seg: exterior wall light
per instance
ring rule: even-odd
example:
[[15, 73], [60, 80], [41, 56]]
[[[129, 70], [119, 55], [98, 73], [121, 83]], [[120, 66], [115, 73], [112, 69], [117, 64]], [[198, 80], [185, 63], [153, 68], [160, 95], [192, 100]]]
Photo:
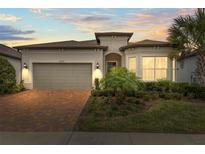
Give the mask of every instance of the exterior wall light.
[[23, 67], [26, 69], [28, 69], [28, 67], [26, 63], [24, 63]]
[[98, 61], [96, 64], [96, 69], [100, 69], [98, 68], [100, 67]]

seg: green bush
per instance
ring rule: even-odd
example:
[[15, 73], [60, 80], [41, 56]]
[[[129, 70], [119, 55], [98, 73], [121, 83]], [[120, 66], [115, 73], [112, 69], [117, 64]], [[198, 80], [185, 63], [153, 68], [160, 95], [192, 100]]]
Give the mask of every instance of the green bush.
[[197, 93], [195, 94], [195, 98], [205, 100], [205, 91], [203, 92]]
[[92, 93], [93, 96], [103, 96], [107, 97], [110, 96], [114, 96], [114, 91], [109, 89], [104, 89], [100, 90], [94, 90]]
[[182, 82], [180, 83], [176, 82], [172, 82], [171, 91], [175, 93], [182, 93], [183, 95], [187, 95], [185, 94], [186, 92], [186, 88], [190, 85], [188, 83]]
[[99, 79], [97, 77], [95, 80], [95, 88], [96, 90], [100, 90], [100, 86]]
[[101, 81], [102, 88], [105, 89], [110, 89], [114, 91], [115, 95], [118, 95], [118, 93], [125, 95], [126, 95], [126, 92], [130, 90], [134, 90], [133, 91], [138, 89], [139, 83], [140, 82], [137, 78], [135, 74], [135, 73], [129, 71], [125, 68], [121, 67], [113, 67], [110, 72], [109, 71]]
[[185, 91], [185, 95], [188, 96], [193, 96], [193, 98], [200, 99], [204, 99], [205, 97], [205, 87], [203, 86], [198, 85], [200, 84], [193, 84], [186, 86]]
[[137, 92], [139, 91], [136, 90], [128, 90], [124, 93], [126, 93], [126, 96], [131, 97], [135, 97]]
[[127, 97], [126, 100], [126, 102], [133, 104], [140, 104], [141, 102], [138, 98], [134, 97]]
[[144, 82], [143, 87], [143, 91], [159, 91], [159, 87], [157, 86], [157, 82]]
[[159, 81], [148, 82], [144, 82], [144, 89], [142, 90], [146, 91], [150, 91], [161, 92], [170, 92], [172, 89], [173, 82], [168, 80], [157, 80]]
[[14, 89], [14, 92], [19, 92], [25, 90], [23, 83], [24, 83], [23, 80], [19, 83], [17, 83]]
[[155, 99], [159, 98], [159, 94], [156, 92], [146, 92], [148, 93], [144, 93], [143, 97], [142, 97], [144, 101], [157, 100]]
[[160, 96], [158, 97], [165, 99], [169, 100], [167, 99], [173, 99], [178, 100], [182, 99], [183, 95], [184, 94], [176, 93], [162, 93], [158, 95]]
[[9, 61], [0, 57], [0, 93], [12, 93], [14, 91], [16, 83], [16, 73], [14, 67], [8, 62]]
[[119, 92], [115, 93], [116, 99], [115, 98], [115, 103], [120, 104], [124, 103], [125, 98], [125, 94], [121, 91], [117, 91]]
[[159, 91], [162, 92], [171, 92], [172, 86], [173, 86], [173, 82], [168, 80], [158, 80], [156, 83], [156, 85]]
[[159, 98], [159, 96], [158, 92], [152, 91], [154, 92], [150, 91], [138, 91], [135, 93], [135, 97], [138, 98], [140, 98], [146, 101], [158, 99], [156, 98]]

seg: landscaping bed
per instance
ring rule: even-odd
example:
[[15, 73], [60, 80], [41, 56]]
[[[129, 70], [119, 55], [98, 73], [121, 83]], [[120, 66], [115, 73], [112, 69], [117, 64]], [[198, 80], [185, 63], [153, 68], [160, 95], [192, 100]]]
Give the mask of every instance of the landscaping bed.
[[172, 100], [159, 99], [152, 101], [145, 101], [135, 98], [131, 97], [127, 98], [125, 102], [121, 104], [114, 104], [114, 97], [95, 97], [91, 96], [84, 110], [79, 119], [77, 124], [76, 129], [82, 131], [106, 131], [129, 132], [149, 132], [172, 133], [205, 133], [205, 102], [198, 100]]
[[126, 131], [140, 132], [181, 133], [205, 133], [205, 87], [198, 84], [178, 83], [162, 79], [152, 82], [145, 82], [135, 76], [137, 75], [124, 68], [113, 68], [110, 72], [109, 71], [101, 81], [95, 80], [95, 88], [92, 92], [92, 95], [87, 103], [87, 105], [80, 117], [76, 126], [76, 129], [82, 131], [119, 131], [117, 132]]

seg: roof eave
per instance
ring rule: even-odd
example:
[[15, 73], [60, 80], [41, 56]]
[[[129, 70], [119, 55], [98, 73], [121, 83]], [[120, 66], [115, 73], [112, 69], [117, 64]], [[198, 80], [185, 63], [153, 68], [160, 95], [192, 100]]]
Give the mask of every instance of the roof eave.
[[123, 51], [127, 49], [132, 48], [146, 47], [173, 47], [173, 45], [171, 44], [138, 44], [136, 45], [135, 43], [134, 45], [130, 45], [124, 46], [120, 48], [120, 51]]
[[128, 41], [129, 41], [133, 34], [133, 32], [122, 33], [118, 32], [103, 32], [105, 33], [101, 32], [96, 32], [95, 35], [95, 37], [98, 43], [100, 42], [99, 37], [102, 36], [127, 36], [128, 38], [127, 42]]
[[21, 60], [21, 56], [7, 55], [9, 54], [0, 53], [0, 55], [7, 57], [8, 57]]
[[18, 47], [13, 47], [19, 50], [30, 49], [40, 50], [41, 49], [98, 49], [107, 50], [108, 47], [106, 46], [83, 46], [79, 47], [81, 46], [77, 46], [63, 47], [58, 46], [60, 47], [36, 47], [22, 46], [16, 46]]

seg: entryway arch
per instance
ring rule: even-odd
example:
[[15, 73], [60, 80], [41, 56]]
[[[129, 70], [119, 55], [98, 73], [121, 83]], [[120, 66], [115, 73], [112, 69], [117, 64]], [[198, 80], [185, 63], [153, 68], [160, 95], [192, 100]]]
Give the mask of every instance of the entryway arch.
[[120, 54], [116, 53], [110, 53], [106, 55], [105, 58], [105, 64], [106, 68], [105, 71], [107, 72], [113, 67], [120, 67], [122, 64], [122, 56]]

